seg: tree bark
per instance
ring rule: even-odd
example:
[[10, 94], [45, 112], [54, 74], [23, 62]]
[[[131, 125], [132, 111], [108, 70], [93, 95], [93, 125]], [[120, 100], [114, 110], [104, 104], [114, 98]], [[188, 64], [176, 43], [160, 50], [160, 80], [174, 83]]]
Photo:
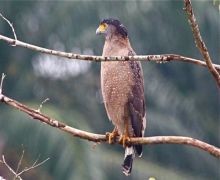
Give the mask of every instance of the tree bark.
[[[32, 120], [38, 120], [51, 126], [66, 132], [76, 137], [98, 143], [104, 142], [108, 142], [106, 135], [92, 133], [80, 130], [67, 125], [65, 123], [61, 123], [61, 122], [48, 116], [43, 114], [38, 110], [33, 109], [21, 103], [2, 94], [0, 94], [0, 101], [21, 111], [27, 114], [33, 118]], [[154, 137], [134, 138], [130, 138], [130, 141], [126, 143], [129, 144], [183, 144], [193, 146], [203, 150], [209, 153], [213, 156], [217, 158], [220, 158], [220, 149], [214, 146], [199, 140], [190, 137], [176, 136], [156, 136]], [[120, 144], [119, 139], [118, 137], [114, 142]]]

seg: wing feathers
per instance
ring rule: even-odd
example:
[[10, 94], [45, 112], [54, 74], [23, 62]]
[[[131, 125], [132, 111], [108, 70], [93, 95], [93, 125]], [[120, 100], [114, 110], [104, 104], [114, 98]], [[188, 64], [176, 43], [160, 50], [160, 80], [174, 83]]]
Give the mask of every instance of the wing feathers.
[[143, 119], [145, 115], [145, 110], [144, 93], [144, 89], [143, 74], [140, 62], [134, 61], [129, 61], [129, 63], [133, 76], [135, 84], [133, 85], [132, 89], [131, 94], [128, 101], [129, 111], [131, 118], [131, 122], [134, 133], [136, 137], [142, 137], [143, 133], [142, 134], [144, 126], [143, 123]]

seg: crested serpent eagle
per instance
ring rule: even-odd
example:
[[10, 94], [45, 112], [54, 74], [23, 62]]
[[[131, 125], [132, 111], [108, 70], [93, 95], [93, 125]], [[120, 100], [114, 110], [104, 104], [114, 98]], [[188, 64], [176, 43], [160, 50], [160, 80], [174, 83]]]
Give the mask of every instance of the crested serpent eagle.
[[[106, 111], [109, 119], [111, 120], [115, 127], [112, 133], [108, 133], [109, 143], [112, 143], [113, 139], [118, 135], [120, 135], [120, 140], [125, 148], [125, 152], [124, 161], [122, 165], [123, 169], [123, 173], [126, 175], [130, 175], [132, 168], [132, 163], [136, 153], [140, 157], [142, 154], [142, 145], [127, 145], [126, 142], [128, 142], [130, 137], [143, 137], [146, 124], [145, 102], [144, 97], [144, 85], [143, 74], [141, 64], [139, 61], [111, 61], [107, 62], [101, 62], [101, 86], [102, 94]], [[136, 55], [130, 44], [127, 30], [123, 24], [119, 20], [115, 19], [104, 19], [99, 25], [96, 31], [96, 34], [104, 34], [105, 40], [102, 56], [131, 56]]]

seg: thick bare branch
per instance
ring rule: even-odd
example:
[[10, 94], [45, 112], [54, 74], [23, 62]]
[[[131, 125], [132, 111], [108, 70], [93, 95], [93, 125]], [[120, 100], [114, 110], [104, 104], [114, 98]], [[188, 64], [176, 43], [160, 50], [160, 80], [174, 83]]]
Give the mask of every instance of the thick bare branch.
[[184, 0], [184, 9], [186, 10], [193, 34], [197, 48], [198, 48], [201, 54], [205, 60], [206, 63], [209, 70], [215, 79], [219, 87], [220, 87], [220, 75], [213, 64], [211, 59], [207, 48], [204, 42], [200, 33], [199, 27], [196, 21], [196, 17], [194, 15], [192, 5], [190, 0]]
[[[38, 111], [33, 109], [6, 96], [2, 94], [0, 96], [0, 101], [7, 104], [8, 105], [20, 110], [31, 116], [34, 120], [38, 120], [47, 124], [53, 127], [57, 128], [70, 134], [77, 137], [91, 141], [96, 142], [107, 142], [107, 140], [106, 135], [90, 133], [90, 132], [83, 131], [69, 126], [63, 123], [59, 122], [59, 121], [41, 113]], [[203, 150], [218, 158], [220, 158], [220, 149], [214, 146], [196, 139], [190, 138], [191, 137], [173, 136], [154, 136], [156, 137], [135, 138], [131, 138], [129, 144], [184, 144], [193, 146]], [[115, 143], [119, 143], [119, 139], [117, 139]]]
[[80, 138], [85, 139], [96, 142], [106, 141], [106, 135], [96, 134], [91, 133], [76, 129], [58, 121], [59, 120], [53, 119], [51, 118], [43, 114], [42, 114], [37, 110], [30, 108], [29, 107], [14, 100], [2, 94], [0, 94], [0, 101], [5, 103], [19, 110], [24, 112], [32, 117], [33, 117], [33, 119], [39, 120], [49, 125], [60, 129], [73, 135], [77, 137], [82, 137]]
[[[16, 46], [18, 46], [33, 50], [39, 52], [51, 55], [53, 55], [70, 59], [74, 59], [90, 61], [94, 61], [98, 62], [103, 61], [120, 61], [118, 60], [125, 61], [133, 60], [136, 61], [147, 61], [164, 62], [175, 61], [186, 62], [198, 65], [205, 67], [207, 67], [206, 63], [200, 60], [195, 59], [175, 54], [170, 54], [154, 55], [150, 55], [130, 56], [117, 56], [109, 57], [99, 56], [85, 55], [70, 53], [44, 48], [30, 44], [17, 40], [12, 39], [2, 35], [0, 35], [0, 40], [2, 40], [10, 44], [16, 44]], [[220, 70], [220, 65], [214, 64], [213, 65], [219, 72]]]

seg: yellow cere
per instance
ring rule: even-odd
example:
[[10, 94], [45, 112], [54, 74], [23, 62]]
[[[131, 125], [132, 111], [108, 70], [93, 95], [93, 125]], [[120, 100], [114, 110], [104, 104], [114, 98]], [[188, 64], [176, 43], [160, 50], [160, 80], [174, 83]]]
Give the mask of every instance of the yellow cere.
[[100, 32], [104, 32], [106, 30], [107, 26], [107, 24], [105, 23], [101, 23], [99, 26], [99, 30]]

